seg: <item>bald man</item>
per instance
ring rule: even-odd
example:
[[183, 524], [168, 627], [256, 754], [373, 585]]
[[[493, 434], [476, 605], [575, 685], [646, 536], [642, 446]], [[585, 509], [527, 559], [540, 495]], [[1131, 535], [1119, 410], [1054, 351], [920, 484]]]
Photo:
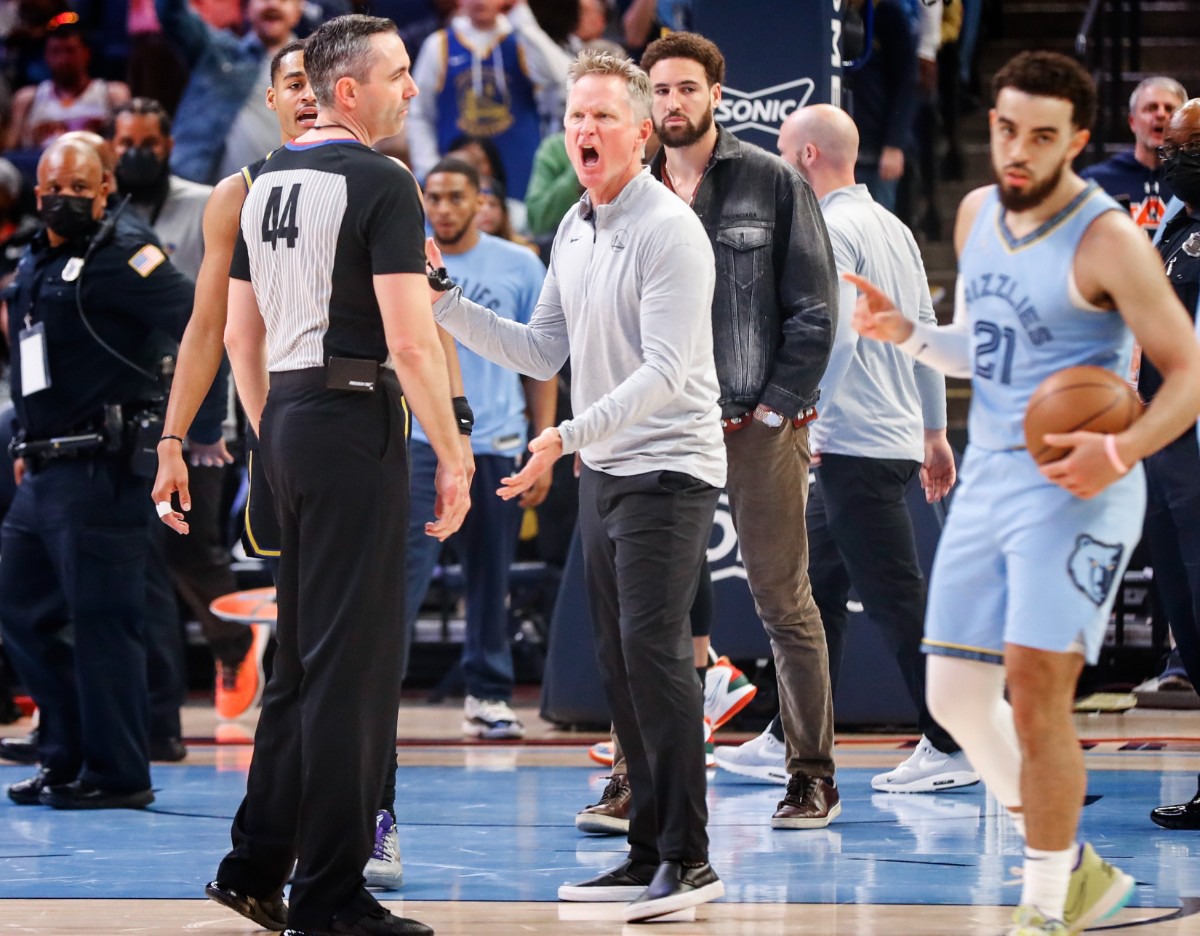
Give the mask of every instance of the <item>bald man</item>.
[[[12, 395], [18, 432], [14, 440], [16, 496], [0, 530], [0, 618], [6, 651], [42, 713], [38, 742], [40, 773], [8, 787], [8, 797], [20, 806], [40, 803], [62, 809], [141, 808], [153, 801], [148, 762], [148, 714], [144, 629], [149, 477], [134, 465], [146, 401], [161, 392], [150, 366], [160, 331], [178, 341], [192, 301], [192, 284], [168, 263], [161, 249], [118, 228], [107, 233], [102, 226], [109, 187], [99, 154], [83, 140], [56, 141], [38, 163], [37, 206], [45, 227], [20, 261], [7, 302], [9, 335], [19, 349], [12, 359]], [[62, 639], [69, 623], [74, 639]]]
[[[840, 280], [840, 314], [830, 363], [821, 384], [822, 417], [811, 429], [815, 479], [806, 514], [810, 546], [810, 577], [827, 635], [832, 683], [836, 691], [848, 618], [846, 603], [851, 583], [895, 654], [918, 715], [923, 736], [913, 754], [895, 769], [873, 777], [873, 789], [896, 793], [931, 792], [979, 783], [979, 777], [948, 733], [931, 718], [925, 702], [925, 663], [921, 650], [926, 591], [905, 499], [906, 488], [918, 475], [929, 503], [941, 500], [955, 481], [955, 462], [946, 438], [945, 382], [941, 374], [919, 363], [893, 346], [860, 338], [849, 325], [857, 293], [852, 285]], [[841, 109], [821, 104], [794, 111], [781, 127], [778, 145], [782, 157], [802, 174], [817, 195], [827, 226], [839, 274], [850, 272], [883, 283], [908, 318], [936, 324], [923, 261], [910, 230], [874, 200], [865, 185], [854, 183], [860, 135], [852, 119]]]

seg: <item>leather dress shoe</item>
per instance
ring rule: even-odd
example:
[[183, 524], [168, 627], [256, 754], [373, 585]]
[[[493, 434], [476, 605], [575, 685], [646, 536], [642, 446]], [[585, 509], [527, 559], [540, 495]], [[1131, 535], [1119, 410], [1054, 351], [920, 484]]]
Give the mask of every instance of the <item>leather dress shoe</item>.
[[76, 780], [66, 784], [57, 785], [45, 784], [39, 796], [39, 802], [57, 809], [67, 809], [72, 810], [121, 808], [138, 809], [143, 808], [154, 801], [154, 795], [151, 789], [127, 792], [106, 791], [82, 780]]
[[623, 917], [626, 922], [645, 920], [693, 907], [716, 899], [724, 895], [724, 886], [708, 862], [695, 867], [689, 867], [678, 861], [664, 861], [659, 866], [650, 884], [642, 894], [625, 908]]
[[433, 936], [435, 930], [419, 921], [395, 916], [381, 906], [349, 922], [340, 919], [336, 914], [327, 926], [318, 928], [302, 928], [290, 927], [284, 931], [284, 936]]
[[152, 739], [149, 745], [149, 757], [151, 761], [164, 762], [178, 762], [184, 760], [187, 756], [187, 748], [179, 737], [166, 737], [168, 738]]
[[657, 868], [655, 864], [637, 863], [627, 858], [622, 864], [594, 878], [578, 884], [565, 884], [559, 887], [557, 894], [559, 900], [594, 903], [605, 902], [628, 902], [641, 895], [652, 881]]
[[54, 778], [50, 771], [44, 768], [35, 775], [26, 779], [10, 785], [7, 790], [7, 794], [12, 801], [20, 805], [38, 805], [40, 801], [40, 796], [44, 788], [56, 783], [67, 782], [62, 778]]
[[1173, 830], [1200, 830], [1200, 789], [1196, 796], [1185, 804], [1160, 806], [1151, 811], [1150, 816], [1153, 822], [1160, 827]]
[[238, 891], [220, 881], [214, 880], [205, 886], [205, 893], [208, 898], [240, 914], [263, 928], [274, 931], [284, 931], [287, 927], [288, 908], [281, 895], [265, 900], [249, 896]]
[[787, 790], [784, 799], [780, 801], [771, 821], [772, 828], [783, 829], [811, 829], [824, 828], [841, 813], [840, 794], [833, 779], [810, 776], [802, 773], [795, 773], [789, 778]]
[[24, 737], [0, 738], [0, 759], [22, 764], [34, 764], [39, 762], [40, 758], [37, 743], [37, 729]]

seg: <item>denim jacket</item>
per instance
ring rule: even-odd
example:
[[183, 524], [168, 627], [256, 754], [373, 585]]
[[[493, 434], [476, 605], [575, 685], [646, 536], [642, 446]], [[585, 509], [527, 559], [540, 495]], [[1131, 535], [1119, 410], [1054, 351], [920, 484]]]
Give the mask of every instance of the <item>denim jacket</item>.
[[170, 162], [172, 173], [195, 182], [214, 185], [225, 142], [225, 132], [255, 88], [265, 51], [261, 42], [252, 31], [241, 38], [228, 31], [214, 29], [189, 8], [187, 0], [155, 0], [157, 13], [164, 33], [180, 51], [192, 73], [177, 111], [173, 128], [174, 144]]
[[[782, 160], [720, 128], [713, 156], [692, 203], [713, 245], [716, 262], [716, 283], [712, 311], [715, 359], [723, 418], [742, 415], [761, 403], [789, 418], [817, 403], [818, 387], [830, 355], [836, 322], [838, 294], [836, 271], [829, 239], [817, 199], [808, 184]], [[661, 180], [664, 156], [661, 150], [650, 165], [654, 175]]]

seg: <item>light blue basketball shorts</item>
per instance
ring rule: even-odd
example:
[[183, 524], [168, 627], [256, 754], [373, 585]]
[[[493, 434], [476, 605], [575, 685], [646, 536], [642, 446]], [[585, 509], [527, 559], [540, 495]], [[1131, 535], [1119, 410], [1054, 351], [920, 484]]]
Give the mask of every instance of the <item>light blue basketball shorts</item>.
[[1146, 503], [1145, 482], [1141, 465], [1091, 500], [1082, 500], [1044, 479], [1027, 451], [991, 451], [968, 446], [959, 484], [938, 547], [932, 572], [923, 649], [928, 652], [1002, 663], [1005, 643], [1056, 652], [1078, 651], [1081, 645], [1088, 663], [1097, 662], [1112, 607], [1133, 548], [1141, 536]]

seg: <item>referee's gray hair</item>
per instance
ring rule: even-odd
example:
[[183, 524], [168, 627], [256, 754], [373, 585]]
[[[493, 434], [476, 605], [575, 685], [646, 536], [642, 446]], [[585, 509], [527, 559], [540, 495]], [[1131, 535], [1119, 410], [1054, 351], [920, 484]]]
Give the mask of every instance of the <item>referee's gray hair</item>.
[[1132, 91], [1129, 101], [1129, 113], [1131, 114], [1135, 112], [1139, 98], [1143, 91], [1153, 88], [1161, 88], [1178, 97], [1181, 104], [1188, 100], [1188, 95], [1183, 85], [1175, 79], [1167, 76], [1152, 76], [1140, 82]]
[[362, 83], [367, 82], [374, 58], [369, 39], [375, 34], [399, 32], [396, 25], [391, 19], [355, 14], [334, 17], [322, 25], [307, 41], [305, 48], [305, 69], [318, 104], [329, 107], [334, 104], [334, 88], [341, 77], [351, 77]]
[[650, 119], [652, 99], [652, 88], [648, 75], [629, 58], [598, 49], [584, 48], [568, 69], [568, 87], [572, 87], [581, 78], [587, 75], [614, 76], [622, 79], [626, 85], [628, 99], [637, 121]]

